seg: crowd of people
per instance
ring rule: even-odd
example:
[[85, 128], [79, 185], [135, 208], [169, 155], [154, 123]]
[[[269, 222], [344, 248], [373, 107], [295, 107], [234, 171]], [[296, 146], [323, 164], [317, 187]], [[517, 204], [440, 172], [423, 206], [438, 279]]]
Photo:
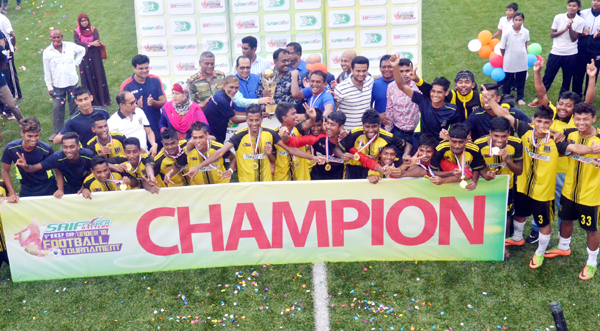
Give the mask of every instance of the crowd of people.
[[[22, 139], [8, 143], [2, 156], [2, 196], [10, 203], [17, 203], [20, 197], [77, 194], [91, 200], [96, 192], [141, 189], [157, 195], [164, 187], [229, 183], [236, 174], [238, 182], [360, 179], [375, 184], [387, 178], [424, 177], [437, 186], [457, 182], [462, 189], [475, 190], [480, 179], [493, 180], [499, 175], [509, 175], [509, 190], [506, 246], [523, 246], [526, 217], [533, 216], [533, 229], [526, 242], [539, 245], [528, 266], [539, 269], [546, 258], [571, 255], [571, 235], [575, 221], [587, 232], [588, 260], [578, 278], [591, 279], [597, 270], [599, 237], [597, 221], [600, 202], [600, 135], [594, 126], [597, 117], [594, 102], [597, 73], [594, 49], [600, 46], [600, 0], [592, 0], [592, 8], [582, 11], [580, 0], [567, 0], [567, 13], [558, 14], [550, 30], [554, 45], [543, 77], [544, 59], [534, 63], [533, 74], [537, 97], [533, 119], [515, 107], [522, 103], [524, 79], [520, 62], [503, 83], [478, 85], [469, 69], [457, 72], [452, 90], [450, 80], [441, 76], [429, 83], [420, 78], [412, 61], [394, 54], [381, 57], [378, 72], [369, 67], [369, 60], [349, 49], [341, 57], [342, 72], [336, 79], [316, 53], [302, 60], [302, 46], [294, 41], [273, 53], [274, 67], [257, 55], [257, 39], [251, 35], [242, 39], [242, 55], [235, 60], [234, 74], [228, 75], [215, 70], [215, 55], [204, 51], [199, 58], [200, 72], [173, 85], [171, 98], [168, 102], [160, 78], [149, 73], [149, 57], [137, 54], [132, 60], [133, 75], [124, 81], [115, 100], [120, 110], [111, 115], [102, 107], [110, 104], [101, 62], [99, 35], [86, 14], [79, 15], [75, 36], [76, 44], [63, 41], [60, 29], [51, 32], [52, 43], [44, 52], [44, 71], [49, 94], [54, 97], [53, 143], [62, 145], [62, 150], [54, 153], [50, 145], [40, 140], [41, 123], [34, 117], [23, 118], [17, 107], [8, 107], [20, 120]], [[529, 40], [523, 24], [524, 17], [515, 3], [509, 4], [496, 35], [502, 34], [501, 50], [511, 62], [509, 48]], [[546, 95], [560, 67], [566, 80], [576, 78], [573, 85], [564, 82], [556, 105]], [[558, 247], [548, 249], [556, 205], [558, 212], [560, 235]], [[263, 118], [275, 116], [281, 125], [273, 129], [262, 125]], [[10, 173], [13, 164], [17, 167], [20, 192], [15, 191]], [[228, 127], [243, 122], [248, 126], [228, 135]], [[586, 95], [575, 85], [587, 74]], [[82, 86], [78, 86], [77, 65], [81, 70], [86, 60], [86, 73], [81, 74]], [[65, 102], [72, 114], [63, 126]], [[583, 76], [574, 65], [584, 59]], [[513, 83], [517, 90], [517, 99], [510, 95]]]

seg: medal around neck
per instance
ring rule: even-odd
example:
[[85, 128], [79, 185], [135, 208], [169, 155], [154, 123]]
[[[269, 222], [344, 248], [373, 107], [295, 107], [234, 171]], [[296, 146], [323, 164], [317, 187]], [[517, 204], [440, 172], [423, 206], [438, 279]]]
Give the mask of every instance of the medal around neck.
[[498, 147], [493, 147], [492, 149], [492, 153], [493, 155], [497, 155], [500, 151], [500, 148]]
[[259, 167], [258, 163], [256, 162], [254, 162], [252, 166], [253, 169], [257, 170]]
[[326, 172], [327, 171], [330, 171], [331, 170], [331, 166], [328, 162], [325, 167]]
[[355, 153], [353, 159], [357, 161], [361, 158], [360, 157], [358, 153]]

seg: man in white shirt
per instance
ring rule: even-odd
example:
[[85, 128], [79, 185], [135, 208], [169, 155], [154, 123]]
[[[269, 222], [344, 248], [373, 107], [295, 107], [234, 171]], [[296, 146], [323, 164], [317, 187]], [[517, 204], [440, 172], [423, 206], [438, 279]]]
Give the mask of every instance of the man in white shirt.
[[[247, 36], [242, 39], [242, 54], [250, 59], [251, 63], [251, 67], [250, 74], [259, 74], [263, 72], [267, 69], [271, 69], [272, 68], [268, 61], [256, 55], [257, 48], [258, 44], [258, 40], [252, 36]], [[237, 70], [234, 69], [234, 74], [237, 74]]]
[[362, 114], [370, 108], [373, 85], [374, 81], [372, 77], [368, 75], [369, 61], [365, 56], [357, 56], [352, 60], [351, 65], [352, 74], [349, 78], [338, 84], [335, 88], [336, 107], [346, 115], [346, 122], [344, 127], [349, 130], [362, 126]]
[[577, 14], [580, 9], [579, 3], [575, 0], [570, 0], [567, 6], [567, 13], [562, 13], [555, 16], [551, 29], [551, 38], [553, 38], [553, 44], [552, 49], [549, 55], [543, 80], [546, 91], [549, 91], [555, 77], [559, 70], [562, 69], [563, 81], [559, 94], [570, 90], [572, 80], [576, 67], [578, 49], [577, 46], [579, 37], [583, 31], [586, 21]]
[[49, 94], [53, 99], [53, 130], [54, 134], [49, 138], [51, 142], [64, 126], [65, 108], [65, 103], [69, 103], [69, 116], [74, 114], [77, 108], [72, 94], [79, 80], [77, 69], [82, 59], [86, 52], [85, 48], [74, 43], [70, 42], [64, 42], [62, 33], [59, 29], [55, 29], [50, 32], [50, 40], [53, 42], [43, 52], [43, 56], [44, 78]]
[[[154, 157], [157, 153], [158, 145], [156, 142], [154, 133], [151, 128], [148, 120], [143, 110], [137, 107], [137, 101], [132, 93], [128, 91], [120, 91], [116, 98], [117, 103], [119, 106], [119, 110], [110, 117], [107, 122], [111, 132], [117, 132], [123, 134], [126, 138], [135, 137], [139, 139], [141, 148]], [[149, 141], [152, 147], [148, 150], [147, 145], [147, 141]]]
[[[573, 79], [573, 91], [581, 96], [583, 95], [583, 82], [586, 75], [586, 66], [592, 59], [596, 60], [596, 57], [600, 55], [600, 1], [596, 0], [591, 0], [591, 8], [586, 9], [581, 11], [579, 15], [584, 19], [585, 23], [584, 29], [578, 42], [578, 54], [577, 67]], [[586, 79], [585, 91], [587, 91], [588, 79]], [[596, 67], [600, 66], [597, 60], [596, 62]], [[597, 76], [595, 78], [597, 81]]]

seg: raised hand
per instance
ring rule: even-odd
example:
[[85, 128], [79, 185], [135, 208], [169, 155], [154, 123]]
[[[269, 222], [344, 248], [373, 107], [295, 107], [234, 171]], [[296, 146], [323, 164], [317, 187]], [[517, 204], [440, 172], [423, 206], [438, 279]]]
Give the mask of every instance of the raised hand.
[[398, 66], [400, 61], [400, 56], [397, 54], [393, 54], [389, 60], [391, 65], [394, 66]]
[[409, 73], [409, 78], [412, 80], [416, 82], [418, 82], [420, 79], [417, 73], [418, 67], [419, 66], [414, 66], [412, 70]]
[[535, 62], [533, 68], [534, 72], [541, 72], [542, 68], [544, 67], [545, 61], [542, 57], [541, 59]]
[[310, 118], [314, 120], [316, 117], [316, 110], [308, 105], [307, 103], [304, 103], [303, 106], [306, 112], [306, 115]]
[[16, 152], [18, 159], [15, 164], [15, 165], [20, 167], [22, 168], [26, 168], [27, 166], [27, 162], [23, 154]]
[[591, 61], [588, 65], [587, 63], [586, 72], [589, 77], [595, 77], [597, 73], [597, 69], [595, 65], [595, 60], [593, 59], [591, 59]]

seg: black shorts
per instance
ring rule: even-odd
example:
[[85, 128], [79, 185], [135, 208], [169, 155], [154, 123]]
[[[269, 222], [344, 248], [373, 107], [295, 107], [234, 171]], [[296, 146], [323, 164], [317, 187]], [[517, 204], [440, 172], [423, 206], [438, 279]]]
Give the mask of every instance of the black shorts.
[[564, 221], [576, 221], [580, 223], [581, 228], [587, 231], [598, 231], [598, 227], [597, 223], [598, 217], [598, 206], [588, 206], [576, 203], [565, 197], [561, 195], [560, 201], [561, 205], [559, 212], [559, 217]]
[[508, 192], [507, 209], [507, 216], [511, 217], [512, 216], [513, 216], [515, 212], [514, 203], [514, 199], [515, 189], [514, 186], [511, 190], [510, 188]]
[[516, 191], [514, 201], [515, 213], [515, 217], [527, 217], [533, 214], [533, 219], [540, 228], [550, 224], [554, 217], [554, 200], [546, 201], [541, 201], [535, 200], [524, 194]]
[[353, 165], [346, 165], [346, 168], [345, 179], [366, 179], [368, 175], [369, 169], [369, 168], [361, 166]]

